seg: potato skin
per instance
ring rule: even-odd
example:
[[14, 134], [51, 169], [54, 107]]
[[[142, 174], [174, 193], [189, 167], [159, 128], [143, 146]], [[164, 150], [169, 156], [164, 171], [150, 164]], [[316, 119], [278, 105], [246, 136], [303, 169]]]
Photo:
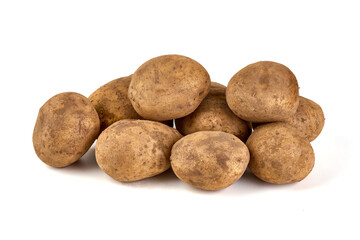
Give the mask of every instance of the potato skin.
[[200, 131], [221, 131], [229, 133], [234, 135], [238, 137], [245, 142], [249, 136], [251, 132], [251, 128], [247, 122], [237, 117], [229, 108], [226, 102], [225, 93], [226, 87], [218, 83], [212, 82], [209, 94], [204, 99], [196, 110], [190, 114], [182, 118], [175, 120], [176, 124], [176, 128], [181, 134], [186, 135]]
[[171, 165], [173, 170], [177, 177], [186, 183], [194, 187], [205, 190], [219, 190], [227, 187], [236, 182], [243, 174], [249, 162], [249, 152], [245, 144], [239, 139], [233, 135], [228, 133], [217, 131], [202, 131], [193, 133], [184, 137], [174, 144], [171, 153]]
[[97, 112], [89, 100], [80, 94], [72, 92], [66, 92], [55, 95], [51, 98], [40, 108], [34, 130], [33, 135], [33, 146], [38, 157], [46, 164], [55, 167], [65, 167], [73, 163], [82, 157], [92, 145], [99, 133], [100, 127], [100, 123]]
[[131, 74], [130, 76], [119, 78], [109, 82], [98, 89], [89, 96], [89, 100], [91, 101], [99, 115], [101, 125], [101, 131], [105, 130], [109, 126], [115, 122], [124, 119], [141, 119], [142, 117], [136, 112], [131, 103], [128, 97], [128, 90], [131, 80]]
[[107, 174], [116, 180], [124, 182], [129, 182], [139, 180], [157, 175], [167, 170], [170, 166], [169, 158], [172, 145], [183, 136], [175, 129], [167, 126], [162, 123], [144, 120], [120, 120], [103, 131], [100, 135], [96, 144], [95, 151], [96, 160], [100, 168]]
[[300, 96], [299, 106], [295, 114], [289, 118], [284, 121], [283, 122], [293, 127], [298, 131], [299, 135], [311, 142], [317, 138], [320, 134], [324, 126], [325, 120], [324, 114], [321, 107], [316, 103], [309, 99]]
[[299, 102], [299, 87], [295, 75], [285, 66], [278, 63], [267, 61], [263, 61], [251, 64], [242, 69], [233, 76], [229, 82], [226, 91], [226, 100], [231, 110], [240, 118], [250, 122], [272, 122], [285, 120], [296, 112]]
[[313, 150], [310, 143], [299, 135], [296, 130], [283, 123], [272, 123], [258, 126], [250, 136], [246, 143], [249, 149], [251, 157], [250, 160], [249, 167], [255, 176], [266, 182], [278, 184], [282, 184], [298, 182], [304, 179], [311, 171], [314, 165], [315, 158]]
[[206, 70], [196, 61], [184, 56], [176, 55], [165, 55], [151, 59], [143, 64], [136, 70], [132, 77], [128, 93], [131, 102], [137, 113], [146, 119], [161, 121], [184, 117], [192, 112], [197, 108], [208, 93], [210, 89], [210, 77]]

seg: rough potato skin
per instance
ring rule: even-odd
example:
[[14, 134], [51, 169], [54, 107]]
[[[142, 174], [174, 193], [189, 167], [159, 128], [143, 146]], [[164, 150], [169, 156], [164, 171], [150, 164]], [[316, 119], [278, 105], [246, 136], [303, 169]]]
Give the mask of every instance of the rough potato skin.
[[316, 103], [304, 97], [300, 97], [299, 106], [295, 114], [289, 118], [284, 121], [283, 122], [293, 127], [298, 131], [299, 135], [311, 142], [317, 138], [321, 132], [324, 126], [325, 120], [324, 114], [321, 107]]
[[98, 138], [95, 149], [96, 160], [100, 168], [107, 174], [116, 180], [124, 182], [129, 182], [139, 180], [157, 175], [167, 170], [170, 166], [169, 158], [172, 145], [183, 136], [175, 129], [167, 126], [162, 123], [144, 120], [120, 120], [112, 125], [102, 132]]
[[234, 135], [238, 137], [245, 142], [249, 136], [251, 132], [251, 128], [247, 122], [237, 117], [229, 108], [226, 102], [225, 93], [226, 87], [218, 83], [212, 82], [209, 94], [204, 99], [196, 110], [190, 114], [182, 118], [175, 120], [176, 124], [176, 128], [181, 134], [186, 135], [200, 131], [221, 131], [229, 133]]
[[229, 82], [226, 91], [226, 100], [231, 110], [240, 118], [250, 122], [272, 122], [285, 120], [296, 112], [299, 102], [299, 87], [295, 75], [285, 66], [278, 63], [267, 61], [263, 61], [251, 64], [242, 69], [233, 76]]
[[299, 135], [296, 130], [283, 123], [272, 123], [258, 126], [250, 136], [246, 143], [249, 149], [251, 157], [250, 160], [249, 167], [255, 176], [266, 182], [278, 184], [282, 184], [298, 182], [304, 179], [311, 171], [314, 165], [315, 158], [313, 150], [310, 143]]
[[128, 97], [128, 89], [130, 84], [131, 78], [131, 74], [130, 76], [119, 78], [112, 81], [102, 86], [89, 96], [89, 99], [95, 107], [100, 119], [101, 127], [101, 131], [105, 130], [109, 126], [115, 122], [119, 120], [126, 119], [141, 119], [141, 116], [136, 112], [131, 103]]
[[77, 93], [71, 92], [67, 92], [56, 95], [51, 98], [40, 108], [34, 130], [33, 135], [33, 146], [38, 157], [46, 164], [55, 167], [65, 167], [73, 163], [85, 154], [95, 140], [100, 131], [100, 123], [97, 112], [89, 100], [85, 97]]
[[159, 121], [174, 119], [183, 117], [189, 114], [195, 110], [206, 96], [210, 89], [210, 77], [206, 70], [197, 62], [187, 57], [178, 55], [166, 55], [154, 58], [146, 62], [136, 70], [132, 77], [128, 93], [131, 102], [135, 110], [144, 118]]
[[194, 187], [205, 190], [219, 190], [227, 187], [236, 182], [243, 174], [249, 162], [249, 152], [245, 144], [239, 139], [233, 135], [228, 133], [217, 131], [202, 131], [187, 135], [174, 144], [171, 153], [171, 165], [173, 170], [177, 177], [186, 183]]

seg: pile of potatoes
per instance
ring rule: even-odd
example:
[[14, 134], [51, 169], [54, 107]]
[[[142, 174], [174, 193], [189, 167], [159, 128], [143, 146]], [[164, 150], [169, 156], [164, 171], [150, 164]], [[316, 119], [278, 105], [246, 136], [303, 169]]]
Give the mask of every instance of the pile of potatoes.
[[107, 174], [116, 180], [124, 182], [136, 181], [157, 175], [171, 168], [179, 179], [196, 188], [207, 190], [217, 190], [225, 188], [239, 180], [248, 167], [255, 176], [266, 182], [278, 184], [292, 183], [303, 180], [311, 171], [314, 165], [314, 152], [310, 143], [320, 134], [324, 125], [324, 115], [320, 106], [309, 99], [299, 96], [299, 87], [295, 75], [284, 65], [268, 61], [263, 61], [251, 64], [242, 69], [233, 76], [226, 87], [218, 83], [211, 82], [209, 74], [202, 65], [190, 58], [178, 55], [164, 55], [149, 60], [139, 67], [132, 75], [114, 80], [99, 88], [87, 98], [80, 94], [72, 92], [61, 93], [51, 98], [40, 108], [33, 134], [33, 143], [36, 154], [45, 163], [54, 167], [65, 167], [79, 160], [88, 150], [97, 138], [95, 153], [97, 164]]

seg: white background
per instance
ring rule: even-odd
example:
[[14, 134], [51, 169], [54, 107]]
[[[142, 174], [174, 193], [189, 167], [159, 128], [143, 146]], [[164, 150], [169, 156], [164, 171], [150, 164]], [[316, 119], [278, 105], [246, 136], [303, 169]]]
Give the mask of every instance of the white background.
[[[0, 51], [1, 109], [0, 222], [0, 239], [257, 239], [325, 239], [330, 238], [359, 239], [359, 156], [356, 151], [359, 147], [359, 69], [360, 41], [359, 32], [360, 16], [357, 1], [136, 1], [9, 1], [0, 1]], [[297, 75], [301, 94], [319, 103], [325, 112], [326, 122], [323, 132], [312, 144], [316, 155], [315, 169], [305, 180], [299, 183], [280, 186], [264, 183], [247, 173], [237, 182], [227, 189], [215, 192], [200, 191], [186, 185], [169, 172], [147, 180], [126, 184], [114, 181], [96, 166], [93, 148], [78, 162], [64, 169], [57, 169], [46, 166], [35, 155], [32, 144], [32, 133], [38, 110], [47, 99], [60, 92], [75, 91], [87, 96], [100, 86], [113, 79], [131, 74], [144, 62], [153, 57], [173, 53], [188, 56], [200, 62], [209, 72], [212, 80], [225, 84], [239, 70], [248, 64], [262, 60], [276, 61], [286, 65]]]

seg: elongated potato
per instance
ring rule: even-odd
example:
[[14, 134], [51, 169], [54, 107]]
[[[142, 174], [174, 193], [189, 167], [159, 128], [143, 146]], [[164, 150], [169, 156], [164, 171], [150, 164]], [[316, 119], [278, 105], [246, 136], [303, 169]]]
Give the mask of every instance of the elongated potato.
[[271, 122], [284, 120], [295, 114], [299, 103], [299, 90], [298, 83], [294, 74], [285, 66], [278, 63], [267, 61], [263, 61], [251, 64], [242, 69], [232, 77], [228, 84], [226, 92], [226, 100], [231, 110], [240, 118], [250, 122]]
[[311, 171], [314, 165], [315, 158], [313, 150], [310, 143], [299, 135], [296, 130], [284, 123], [272, 123], [258, 126], [250, 136], [246, 143], [249, 149], [251, 158], [250, 159], [249, 167], [253, 174], [262, 180], [270, 183], [281, 184], [298, 182], [304, 179]]
[[176, 141], [182, 137], [180, 133], [175, 129], [167, 126], [161, 123], [144, 120], [120, 120], [109, 127], [101, 133], [96, 144], [95, 150], [96, 160], [100, 168], [107, 174], [116, 180], [124, 182], [129, 182], [139, 180], [160, 174], [169, 168], [170, 164], [169, 160], [171, 148]]
[[89, 100], [85, 97], [77, 93], [69, 92], [58, 94], [51, 98], [40, 108], [33, 134], [33, 144], [36, 153], [41, 160], [48, 165], [55, 167], [65, 167], [73, 163], [86, 153], [93, 143], [99, 133], [100, 127], [100, 123], [97, 112]]
[[229, 108], [226, 102], [225, 93], [226, 87], [218, 83], [212, 82], [210, 92], [202, 102], [198, 108], [192, 113], [182, 118], [176, 120], [176, 127], [182, 135], [187, 135], [195, 132], [202, 131], [221, 131], [229, 133], [239, 137], [242, 141], [246, 141], [251, 131], [249, 124], [245, 121], [237, 117]]

